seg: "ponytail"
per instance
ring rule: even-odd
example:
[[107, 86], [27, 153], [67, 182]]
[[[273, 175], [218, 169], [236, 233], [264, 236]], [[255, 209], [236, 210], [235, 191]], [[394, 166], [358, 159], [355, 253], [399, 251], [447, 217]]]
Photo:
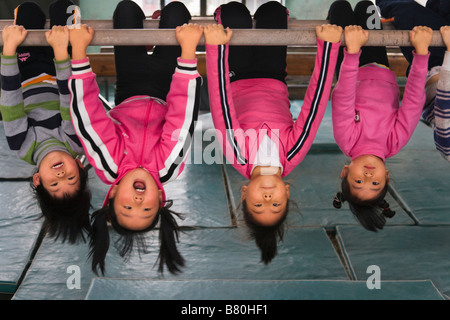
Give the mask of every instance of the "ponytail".
[[178, 250], [176, 244], [179, 240], [178, 233], [179, 227], [174, 216], [182, 219], [181, 215], [169, 209], [172, 205], [172, 201], [167, 201], [165, 206], [161, 207], [159, 214], [161, 220], [159, 233], [160, 247], [160, 253], [157, 262], [159, 262], [158, 272], [163, 273], [164, 265], [166, 265], [170, 273], [175, 274], [181, 272], [180, 267], [184, 267], [185, 263], [184, 259]]
[[356, 199], [350, 200], [346, 200], [346, 197], [343, 192], [337, 192], [333, 199], [333, 204], [334, 208], [340, 209], [345, 201], [348, 201], [350, 210], [358, 220], [364, 228], [370, 231], [376, 231], [383, 228], [386, 222], [386, 218], [390, 218], [394, 217], [395, 213], [390, 207], [388, 202], [384, 198], [380, 200], [379, 198], [374, 201], [368, 202], [361, 202]]
[[109, 248], [109, 235], [107, 221], [107, 214], [109, 210], [109, 206], [106, 206], [93, 213], [92, 218], [92, 225], [91, 232], [89, 235], [90, 240], [89, 243], [90, 250], [89, 253], [89, 257], [91, 260], [91, 267], [94, 273], [98, 276], [98, 268], [103, 276], [105, 273], [105, 258]]

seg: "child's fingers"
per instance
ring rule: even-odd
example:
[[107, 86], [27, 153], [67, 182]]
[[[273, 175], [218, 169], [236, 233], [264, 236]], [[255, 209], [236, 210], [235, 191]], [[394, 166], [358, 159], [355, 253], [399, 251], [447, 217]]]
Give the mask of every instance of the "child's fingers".
[[416, 26], [411, 30], [415, 33], [423, 32], [424, 33], [428, 33], [428, 34], [432, 33], [432, 29], [426, 26]]
[[348, 31], [361, 30], [362, 30], [362, 27], [358, 25], [350, 25], [346, 26], [344, 30]]
[[318, 38], [324, 41], [331, 42], [335, 43], [340, 41], [343, 31], [342, 27], [336, 25], [328, 24], [324, 24], [326, 25], [316, 26], [316, 34]]
[[441, 36], [445, 38], [445, 37], [449, 37], [450, 35], [450, 26], [442, 26], [440, 29]]
[[431, 28], [424, 26], [415, 26], [410, 32], [410, 37], [413, 39], [417, 38], [420, 34], [422, 38], [426, 39], [430, 39], [432, 36], [433, 31]]
[[207, 44], [214, 44], [212, 45], [224, 44], [228, 42], [231, 38], [233, 33], [231, 29], [228, 26], [225, 30], [222, 24], [211, 24], [206, 26], [203, 28], [203, 32]]
[[450, 31], [450, 26], [442, 26], [440, 29], [441, 34], [442, 32], [446, 32]]
[[228, 26], [225, 30], [226, 30], [227, 35], [227, 39], [230, 40], [232, 36], [233, 32]]

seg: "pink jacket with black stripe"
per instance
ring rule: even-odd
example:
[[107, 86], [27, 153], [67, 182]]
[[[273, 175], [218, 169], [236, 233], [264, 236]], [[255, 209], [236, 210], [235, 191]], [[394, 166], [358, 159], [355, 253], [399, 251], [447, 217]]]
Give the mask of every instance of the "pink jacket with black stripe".
[[[107, 112], [99, 98], [99, 90], [95, 76], [90, 67], [89, 60], [72, 61], [73, 74], [69, 81], [69, 89], [71, 93], [71, 104], [70, 109], [72, 120], [75, 130], [83, 145], [87, 157], [90, 163], [95, 169], [97, 175], [104, 183], [116, 185], [126, 173], [136, 168], [141, 167], [147, 170], [152, 176], [163, 193], [163, 201], [165, 197], [162, 185], [175, 179], [182, 171], [190, 146], [191, 139], [198, 114], [201, 78], [196, 69], [198, 60], [184, 60], [178, 58], [177, 65], [166, 102], [159, 99], [147, 96], [135, 96], [127, 99]], [[105, 203], [109, 197], [107, 193]]]
[[263, 78], [238, 80], [230, 84], [228, 61], [228, 45], [206, 45], [207, 72], [210, 106], [215, 129], [222, 142], [222, 150], [228, 162], [246, 178], [250, 178], [252, 167], [262, 138], [267, 134], [278, 146], [280, 162], [283, 167], [282, 176], [286, 176], [304, 159], [312, 144], [327, 107], [329, 99], [340, 43], [331, 43], [318, 40], [315, 67], [304, 100], [303, 106], [295, 122], [292, 117], [288, 92], [286, 84], [278, 80]]

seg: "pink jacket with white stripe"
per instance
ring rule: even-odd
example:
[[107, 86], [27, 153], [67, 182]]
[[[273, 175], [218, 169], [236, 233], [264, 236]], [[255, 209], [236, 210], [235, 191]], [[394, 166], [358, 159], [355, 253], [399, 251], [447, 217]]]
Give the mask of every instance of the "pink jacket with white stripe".
[[228, 45], [206, 45], [207, 69], [209, 97], [212, 116], [216, 131], [222, 144], [222, 150], [227, 159], [244, 177], [249, 178], [260, 143], [266, 133], [278, 146], [280, 162], [283, 167], [282, 176], [286, 176], [304, 159], [312, 144], [327, 107], [329, 99], [335, 68], [340, 43], [331, 43], [317, 40], [317, 52], [315, 66], [304, 100], [303, 105], [296, 121], [294, 121], [290, 109], [289, 95], [286, 84], [278, 80], [265, 78], [238, 80], [230, 84], [228, 61]]
[[[201, 78], [196, 69], [197, 61], [178, 58], [178, 64], [173, 77], [169, 93], [167, 97], [167, 103], [159, 99], [147, 96], [135, 96], [127, 99], [107, 112], [99, 98], [99, 90], [95, 76], [90, 67], [89, 60], [72, 61], [73, 74], [69, 81], [69, 88], [71, 92], [71, 105], [70, 110], [73, 124], [85, 150], [88, 160], [95, 169], [97, 175], [104, 183], [115, 185], [129, 171], [139, 167], [146, 169], [152, 176], [160, 189], [164, 191], [162, 185], [175, 179], [182, 171], [190, 147], [190, 143], [198, 113]], [[109, 198], [107, 194], [105, 201]], [[163, 201], [165, 196], [163, 191]]]

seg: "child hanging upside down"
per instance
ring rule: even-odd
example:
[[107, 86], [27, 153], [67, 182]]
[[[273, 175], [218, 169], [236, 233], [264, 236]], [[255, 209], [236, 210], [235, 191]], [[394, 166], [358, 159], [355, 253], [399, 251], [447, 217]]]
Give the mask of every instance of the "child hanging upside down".
[[[203, 33], [202, 28], [195, 24], [187, 24], [192, 16], [181, 2], [172, 2], [161, 10], [160, 28], [176, 28], [175, 34], [180, 46], [155, 46], [152, 56], [148, 54], [145, 46], [118, 46], [114, 48], [117, 74], [116, 95], [116, 106], [107, 113], [98, 97], [99, 91], [95, 75], [91, 70], [86, 50], [93, 38], [94, 30], [85, 25], [69, 31], [73, 52], [72, 57], [73, 75], [68, 82], [72, 97], [71, 112], [74, 127], [85, 149], [87, 158], [102, 181], [111, 186], [105, 198], [103, 207], [93, 213], [93, 224], [90, 239], [92, 266], [93, 272], [105, 272], [105, 259], [109, 246], [108, 221], [121, 237], [118, 249], [122, 257], [130, 253], [134, 243], [145, 247], [144, 235], [160, 222], [159, 231], [160, 240], [159, 271], [163, 272], [165, 265], [171, 273], [178, 273], [185, 262], [176, 246], [178, 235], [177, 214], [170, 210], [171, 202], [165, 197], [164, 184], [176, 179], [183, 169], [198, 113], [201, 78], [197, 71], [196, 48]], [[132, 1], [120, 1], [116, 8], [113, 19], [115, 28], [142, 28], [145, 17], [140, 7]]]
[[425, 86], [429, 53], [428, 49], [432, 36], [432, 29], [425, 27], [416, 27], [410, 33], [410, 40], [415, 49], [413, 53], [414, 58], [401, 105], [399, 101], [399, 89], [394, 72], [390, 71], [385, 47], [364, 47], [369, 37], [367, 24], [369, 20], [371, 1], [360, 1], [353, 11], [348, 1], [335, 1], [331, 6], [329, 12], [329, 21], [345, 28], [344, 32], [346, 45], [343, 49], [343, 60], [337, 66], [339, 73], [338, 82], [332, 94], [332, 114], [333, 132], [336, 142], [344, 154], [352, 161], [342, 169], [341, 175], [342, 181], [341, 186], [342, 190], [336, 195], [334, 203], [336, 208], [340, 208], [343, 201], [347, 201], [352, 212], [364, 228], [373, 231], [383, 228], [387, 217], [391, 217], [393, 213], [384, 199], [387, 192], [389, 181], [389, 172], [385, 166], [385, 160], [395, 155], [406, 145], [417, 126], [425, 99]]
[[51, 29], [46, 34], [46, 40], [50, 46], [26, 47], [20, 45], [27, 37], [27, 29], [45, 29], [46, 17], [40, 6], [33, 2], [24, 2], [15, 9], [15, 24], [4, 28], [2, 33], [3, 41], [3, 52], [1, 58], [1, 82], [2, 88], [0, 104], [7, 141], [11, 150], [17, 154], [19, 158], [37, 167], [30, 183], [41, 208], [49, 236], [75, 243], [80, 239], [84, 240], [84, 233], [90, 229], [89, 214], [91, 196], [87, 186], [87, 173], [78, 157], [85, 153], [73, 128], [69, 111], [70, 95], [68, 88], [68, 79], [71, 75], [70, 57], [68, 52], [69, 34], [66, 23], [71, 23], [71, 6], [76, 7], [70, 0], [56, 0], [50, 7], [50, 19]]
[[[291, 114], [289, 96], [286, 83], [286, 46], [229, 46], [232, 30], [242, 28], [252, 28], [252, 18], [248, 10], [242, 3], [231, 2], [219, 7], [214, 14], [219, 24], [207, 25], [204, 30], [206, 50], [209, 99], [213, 121], [218, 135], [222, 137], [222, 150], [227, 159], [239, 173], [249, 180], [248, 184], [242, 187], [241, 196], [244, 220], [261, 252], [261, 258], [264, 263], [268, 263], [277, 255], [277, 241], [283, 239], [284, 223], [289, 210], [290, 194], [289, 185], [281, 179], [286, 176], [301, 162], [309, 151], [326, 109], [330, 94], [342, 31], [342, 27], [327, 25], [316, 27], [318, 49], [315, 68], [298, 119], [294, 121]], [[287, 29], [288, 21], [288, 10], [278, 2], [272, 1], [259, 6], [254, 15], [255, 27], [261, 29]]]

